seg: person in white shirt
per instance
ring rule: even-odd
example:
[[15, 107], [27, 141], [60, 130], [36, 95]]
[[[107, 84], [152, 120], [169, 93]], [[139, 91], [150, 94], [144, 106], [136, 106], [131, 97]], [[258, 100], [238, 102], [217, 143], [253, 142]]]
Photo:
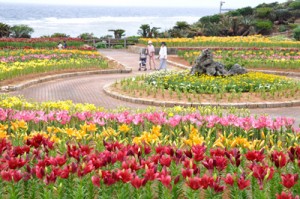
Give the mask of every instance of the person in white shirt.
[[152, 63], [154, 67], [154, 70], [156, 70], [155, 59], [155, 49], [153, 45], [152, 46], [152, 41], [148, 41], [147, 52], [147, 53], [149, 57], [149, 62], [150, 70], [152, 70]]
[[57, 49], [62, 49], [63, 47], [62, 43], [60, 42], [59, 42], [57, 47], [59, 48]]
[[160, 60], [160, 66], [158, 70], [165, 69], [166, 71], [167, 57], [167, 49], [166, 44], [167, 43], [163, 42], [162, 41], [161, 46], [159, 53], [159, 57], [158, 57]]

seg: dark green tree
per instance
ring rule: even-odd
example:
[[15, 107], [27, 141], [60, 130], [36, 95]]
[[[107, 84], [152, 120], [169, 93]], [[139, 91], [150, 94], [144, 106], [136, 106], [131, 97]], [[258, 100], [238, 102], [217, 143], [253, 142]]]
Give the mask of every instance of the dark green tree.
[[0, 23], [0, 38], [3, 37], [9, 37], [10, 31], [10, 26], [4, 23]]
[[15, 25], [11, 27], [10, 32], [11, 32], [10, 36], [14, 38], [31, 38], [31, 35], [34, 31], [35, 30], [27, 25], [20, 24], [22, 25]]
[[149, 33], [150, 33], [151, 29], [149, 24], [143, 24], [139, 27], [141, 28], [138, 30], [138, 35], [139, 35], [145, 38], [148, 37]]

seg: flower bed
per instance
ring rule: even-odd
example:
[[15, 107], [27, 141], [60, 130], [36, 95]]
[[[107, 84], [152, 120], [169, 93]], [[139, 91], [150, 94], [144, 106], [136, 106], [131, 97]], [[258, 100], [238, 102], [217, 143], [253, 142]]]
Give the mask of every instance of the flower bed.
[[299, 99], [300, 95], [299, 89], [300, 83], [292, 79], [280, 76], [251, 72], [247, 74], [227, 77], [200, 76], [188, 75], [189, 71], [182, 71], [180, 72], [161, 72], [153, 73], [147, 76], [142, 76], [126, 79], [116, 83], [111, 88], [111, 90], [135, 97], [137, 96], [145, 98], [150, 98], [162, 100], [175, 100], [176, 98], [181, 101], [196, 102], [250, 102], [273, 101], [290, 100]]
[[4, 80], [35, 73], [42, 73], [50, 71], [59, 71], [67, 69], [80, 69], [97, 68], [101, 69], [109, 67], [107, 63], [100, 54], [96, 51], [67, 50], [56, 50], [34, 49], [26, 49], [22, 50], [6, 50], [0, 52], [0, 80]]
[[[220, 116], [203, 114], [197, 109], [190, 113], [179, 107], [171, 111], [143, 112], [135, 113], [126, 111], [120, 112], [102, 112], [95, 110], [80, 112], [73, 109], [69, 111], [63, 110], [53, 110], [49, 107], [58, 107], [63, 103], [52, 102], [51, 106], [35, 105], [24, 107], [29, 110], [6, 109], [2, 106], [12, 101], [16, 102], [10, 106], [22, 108], [17, 105], [26, 102], [21, 99], [10, 100], [8, 96], [2, 96], [0, 114], [0, 158], [1, 162], [0, 171], [0, 190], [3, 198], [64, 198], [172, 198], [280, 198], [285, 195], [295, 196], [300, 194], [300, 184], [298, 178], [300, 170], [300, 129], [291, 128], [295, 120], [282, 117], [274, 119], [264, 116], [256, 117], [241, 117], [230, 114]], [[33, 110], [38, 107], [42, 109]]]
[[61, 42], [66, 41], [69, 47], [79, 47], [83, 45], [84, 43], [82, 39], [76, 38], [32, 38], [28, 39], [24, 38], [0, 38], [0, 48], [29, 48], [57, 48], [58, 42]]
[[[243, 36], [221, 37], [208, 37], [204, 36], [192, 38], [161, 38], [151, 39], [151, 40], [155, 46], [160, 46], [160, 42], [166, 42], [168, 47], [201, 47], [205, 46], [226, 47], [259, 47], [257, 48], [266, 47], [276, 47], [287, 48], [285, 47], [294, 48], [300, 48], [300, 41], [283, 41], [273, 40], [268, 37], [264, 37], [259, 35], [254, 36], [249, 36], [245, 37]], [[141, 38], [138, 42], [147, 45], [148, 39], [146, 38]]]
[[[295, 49], [239, 49], [229, 48], [223, 49], [219, 48], [217, 49], [213, 49], [214, 59], [223, 63], [229, 68], [234, 64], [238, 63], [243, 66], [249, 68], [255, 68], [260, 67], [274, 69], [272, 68], [289, 69], [300, 69], [300, 54], [299, 50]], [[195, 60], [202, 52], [198, 50], [178, 50], [178, 56], [182, 57], [187, 60], [191, 65]]]

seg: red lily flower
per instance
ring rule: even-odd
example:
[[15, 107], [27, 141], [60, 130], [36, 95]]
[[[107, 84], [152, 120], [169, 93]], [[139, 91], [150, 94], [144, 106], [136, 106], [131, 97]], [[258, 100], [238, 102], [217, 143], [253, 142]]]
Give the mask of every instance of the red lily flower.
[[276, 167], [278, 168], [282, 168], [283, 167], [287, 164], [287, 160], [286, 156], [283, 152], [279, 152], [275, 151], [271, 154], [271, 158], [272, 162], [274, 162]]
[[241, 162], [241, 154], [239, 150], [235, 148], [233, 149], [225, 152], [226, 157], [230, 160], [231, 164], [237, 166], [235, 167], [239, 167], [239, 166]]
[[189, 159], [185, 159], [183, 162], [183, 166], [186, 168], [196, 169], [197, 167], [197, 166], [193, 161], [193, 159], [187, 160]]
[[147, 181], [146, 179], [138, 178], [140, 177], [136, 176], [135, 177], [131, 179], [131, 185], [136, 188], [138, 189], [139, 188], [145, 185]]
[[203, 189], [207, 189], [209, 186], [212, 187], [214, 182], [214, 181], [213, 177], [210, 177], [205, 174], [204, 174], [202, 178], [201, 179], [201, 183], [200, 181], [201, 186]]
[[239, 189], [242, 190], [246, 188], [250, 185], [250, 180], [246, 180], [244, 175], [241, 175], [237, 182]]
[[198, 190], [201, 186], [201, 178], [197, 177], [192, 177], [194, 178], [188, 178], [188, 181], [187, 179], [186, 183], [190, 188], [194, 190]]
[[145, 144], [144, 145], [144, 154], [146, 154], [146, 155], [151, 153], [151, 147], [149, 145]]
[[156, 168], [147, 168], [145, 172], [144, 176], [147, 180], [152, 181], [156, 179]]
[[216, 149], [210, 149], [210, 154], [212, 157], [215, 156], [224, 156], [225, 154], [225, 150], [223, 149], [218, 148]]
[[264, 150], [259, 151], [255, 150], [253, 151], [248, 151], [245, 155], [248, 160], [253, 161], [260, 162], [265, 158], [264, 155]]
[[298, 195], [294, 197], [293, 196], [291, 193], [286, 193], [282, 191], [282, 193], [280, 194], [276, 194], [276, 198], [279, 199], [300, 199], [299, 195]]
[[12, 176], [10, 171], [3, 171], [5, 170], [1, 171], [0, 176], [1, 174], [2, 179], [5, 181], [11, 181], [12, 180]]
[[221, 186], [220, 183], [220, 178], [219, 176], [216, 180], [216, 181], [213, 182], [212, 187], [216, 193], [219, 193], [224, 191], [225, 187], [226, 186]]
[[192, 153], [194, 157], [194, 160], [197, 161], [202, 161], [204, 158], [205, 153], [206, 149], [207, 148], [203, 145], [196, 145], [192, 146]]
[[37, 178], [42, 179], [44, 177], [45, 173], [44, 168], [42, 167], [36, 166], [34, 172], [35, 170], [35, 173], [37, 177]]
[[62, 156], [57, 155], [55, 159], [56, 159], [58, 165], [61, 166], [65, 164], [67, 160], [66, 157], [66, 155]]
[[295, 185], [297, 183], [298, 179], [298, 174], [283, 174], [281, 175], [282, 183], [285, 187], [289, 189]]
[[224, 179], [224, 181], [225, 183], [230, 185], [231, 186], [235, 185], [234, 184], [234, 179], [230, 173], [228, 173]]
[[215, 160], [211, 158], [206, 157], [206, 159], [202, 161], [202, 163], [208, 170], [212, 171], [214, 168], [214, 167], [216, 164]]
[[71, 167], [67, 166], [65, 168], [61, 170], [60, 175], [61, 178], [66, 179], [69, 177], [70, 172], [70, 168]]
[[218, 171], [220, 171], [224, 170], [227, 166], [227, 159], [225, 157], [221, 156], [217, 156], [215, 157], [214, 157], [216, 165], [215, 165]]
[[187, 169], [181, 169], [182, 176], [185, 178], [190, 177], [191, 177], [193, 173], [193, 169], [185, 168]]
[[17, 146], [13, 148], [13, 153], [14, 157], [16, 157], [20, 155], [23, 155], [25, 153], [29, 153], [30, 149], [30, 147], [25, 145], [26, 146]]
[[23, 177], [23, 176], [20, 170], [15, 170], [13, 171], [12, 172], [12, 177], [14, 181], [15, 182], [19, 182]]
[[273, 167], [263, 166], [256, 165], [252, 165], [250, 168], [253, 172], [253, 176], [257, 179], [259, 184], [260, 190], [263, 190], [263, 184], [264, 180], [271, 180], [273, 177], [274, 172], [274, 168]]
[[172, 189], [171, 182], [171, 176], [169, 175], [161, 175], [159, 179], [164, 186], [171, 190]]
[[164, 155], [162, 156], [161, 157], [159, 161], [162, 166], [164, 166], [169, 167], [171, 163], [172, 160], [170, 156]]
[[122, 180], [123, 183], [126, 183], [131, 181], [132, 175], [130, 169], [126, 169], [128, 170], [118, 170], [116, 173], [116, 174], [118, 178], [118, 179]]
[[95, 186], [100, 187], [100, 178], [97, 176], [92, 176], [91, 178], [92, 182], [94, 185]]

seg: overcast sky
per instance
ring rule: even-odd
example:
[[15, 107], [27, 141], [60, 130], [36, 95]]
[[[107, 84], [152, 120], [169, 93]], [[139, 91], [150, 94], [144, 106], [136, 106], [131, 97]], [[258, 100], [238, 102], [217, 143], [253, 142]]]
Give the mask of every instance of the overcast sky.
[[[168, 7], [202, 7], [219, 8], [220, 4], [220, 0], [0, 0], [0, 2], [9, 3], [28, 3], [51, 4], [56, 4], [79, 5], [86, 5], [113, 6], [135, 6]], [[225, 3], [222, 8], [239, 8], [249, 6], [254, 7], [262, 3], [269, 3], [276, 2], [276, 0], [223, 0]], [[286, 0], [277, 0], [278, 3], [286, 2]]]

